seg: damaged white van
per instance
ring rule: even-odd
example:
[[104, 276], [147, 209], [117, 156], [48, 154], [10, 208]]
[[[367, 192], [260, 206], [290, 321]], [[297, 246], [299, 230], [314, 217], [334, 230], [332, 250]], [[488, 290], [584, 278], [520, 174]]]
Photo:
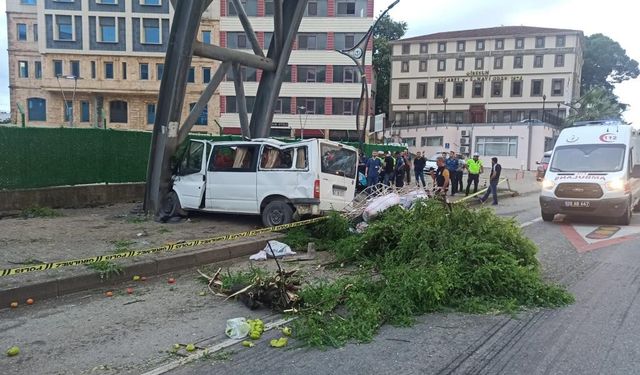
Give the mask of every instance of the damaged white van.
[[214, 142], [203, 140], [190, 140], [174, 171], [171, 190], [163, 202], [162, 213], [165, 217], [178, 215], [190, 210], [228, 213], [261, 215], [264, 226], [285, 224], [306, 215], [318, 215], [329, 210], [341, 210], [354, 198], [357, 173], [358, 153], [355, 148], [335, 142], [317, 139], [312, 139], [291, 143], [286, 143], [271, 139], [257, 139], [249, 141]]
[[640, 197], [640, 134], [632, 126], [605, 122], [590, 122], [583, 125], [566, 128], [561, 132], [553, 151], [542, 185], [540, 200], [542, 219], [550, 222], [557, 213], [575, 216], [593, 216], [611, 218], [618, 224], [629, 225], [634, 208], [638, 208]]

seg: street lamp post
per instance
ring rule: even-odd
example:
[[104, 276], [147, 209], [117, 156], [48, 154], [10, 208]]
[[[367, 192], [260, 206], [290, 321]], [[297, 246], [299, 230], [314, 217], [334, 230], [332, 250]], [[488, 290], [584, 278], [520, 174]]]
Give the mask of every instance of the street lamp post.
[[409, 116], [411, 105], [407, 105], [407, 107], [406, 122], [405, 126], [410, 126], [411, 124], [409, 120]]
[[546, 95], [543, 95], [542, 97], [543, 101], [542, 110], [543, 111], [542, 114], [542, 122], [545, 122], [545, 107], [546, 99]]
[[444, 105], [443, 122], [444, 123], [446, 124], [447, 122], [447, 109], [446, 109], [448, 101], [448, 98], [445, 98], [442, 100]]
[[304, 110], [306, 114], [306, 107], [304, 106], [298, 106], [299, 116], [301, 131], [301, 139], [304, 139], [304, 127], [306, 124], [306, 118], [305, 120], [305, 124], [303, 124], [302, 119], [302, 113]]
[[[72, 107], [75, 100], [75, 96], [77, 88], [77, 81], [79, 77], [72, 75], [60, 76], [62, 75], [56, 75], [56, 77], [63, 99], [65, 107], [65, 112], [67, 115], [69, 123], [69, 127], [73, 127], [73, 116]], [[60, 78], [66, 79], [70, 79], [74, 80], [74, 85], [71, 103], [71, 107], [67, 102], [65, 95], [60, 82]]]

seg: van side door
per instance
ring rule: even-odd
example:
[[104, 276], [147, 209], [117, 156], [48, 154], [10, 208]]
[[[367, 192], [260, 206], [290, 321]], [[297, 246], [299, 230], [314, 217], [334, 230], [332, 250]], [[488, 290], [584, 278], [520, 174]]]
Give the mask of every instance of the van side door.
[[259, 144], [245, 144], [214, 144], [207, 171], [207, 187], [205, 200], [207, 209], [222, 212], [259, 214], [259, 204], [256, 197], [257, 181], [256, 172]]
[[178, 166], [176, 175], [174, 176], [173, 189], [178, 195], [182, 208], [189, 209], [196, 209], [200, 208], [203, 200], [203, 195], [205, 190], [206, 150], [207, 142], [199, 140], [191, 140]]

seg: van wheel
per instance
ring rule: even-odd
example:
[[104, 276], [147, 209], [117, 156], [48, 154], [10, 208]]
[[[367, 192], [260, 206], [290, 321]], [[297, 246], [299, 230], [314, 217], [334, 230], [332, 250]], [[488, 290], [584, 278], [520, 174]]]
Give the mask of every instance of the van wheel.
[[166, 220], [172, 217], [177, 216], [185, 216], [186, 214], [182, 208], [178, 196], [176, 192], [172, 190], [164, 197], [161, 208], [160, 213], [161, 219]]
[[268, 227], [290, 223], [292, 221], [293, 211], [291, 207], [286, 203], [282, 201], [272, 201], [266, 205], [262, 212], [262, 221], [264, 226]]
[[632, 208], [628, 206], [626, 207], [624, 214], [620, 217], [618, 219], [618, 224], [623, 225], [629, 225], [631, 221], [632, 215]]
[[548, 214], [547, 214], [543, 212], [541, 214], [543, 221], [550, 222], [554, 220], [555, 214], [552, 213]]

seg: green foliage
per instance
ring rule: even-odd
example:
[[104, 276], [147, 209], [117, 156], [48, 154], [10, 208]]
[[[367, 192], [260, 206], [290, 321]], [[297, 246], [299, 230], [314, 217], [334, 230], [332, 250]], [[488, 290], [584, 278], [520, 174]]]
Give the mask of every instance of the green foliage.
[[[436, 201], [424, 201], [408, 211], [397, 208], [388, 209], [379, 219], [372, 222], [366, 232], [360, 235], [346, 233], [344, 237], [332, 241], [337, 259], [359, 265], [362, 273], [352, 277], [339, 279], [335, 282], [309, 286], [300, 291], [303, 303], [294, 331], [302, 341], [311, 346], [340, 346], [351, 340], [366, 342], [371, 340], [381, 325], [388, 323], [396, 325], [411, 325], [416, 315], [449, 309], [477, 313], [516, 312], [525, 307], [551, 307], [562, 306], [572, 302], [574, 298], [560, 287], [547, 284], [542, 280], [535, 245], [523, 235], [514, 221], [498, 217], [490, 210], [470, 210], [460, 204], [450, 208]], [[340, 228], [341, 224], [327, 222], [326, 226]]]
[[127, 252], [129, 251], [129, 247], [135, 243], [134, 241], [128, 240], [115, 240], [117, 241], [112, 241], [112, 243], [115, 247], [115, 252], [118, 253]]
[[25, 219], [31, 218], [42, 217], [49, 217], [47, 218], [55, 217], [59, 217], [63, 215], [59, 212], [47, 207], [32, 206], [32, 207], [22, 210], [20, 216]]
[[87, 267], [94, 270], [98, 272], [100, 279], [104, 281], [110, 279], [111, 277], [119, 275], [123, 273], [123, 269], [116, 264], [109, 261], [100, 261], [88, 264]]
[[605, 89], [609, 92], [613, 92], [614, 84], [638, 77], [640, 70], [638, 66], [638, 62], [629, 57], [619, 43], [602, 34], [598, 33], [589, 36], [584, 39], [584, 61], [582, 69], [581, 93], [584, 94], [594, 87], [601, 87]]
[[[267, 272], [265, 270], [258, 268], [252, 267], [247, 271], [236, 271], [232, 272], [227, 269], [225, 273], [221, 273], [220, 277], [222, 281], [222, 289], [226, 290], [230, 290], [234, 287], [243, 287], [247, 286], [253, 282], [256, 277], [263, 278], [267, 277]], [[206, 284], [208, 284], [210, 280], [200, 275], [197, 279]], [[214, 272], [210, 272], [211, 275]]]
[[135, 215], [131, 216], [127, 216], [126, 221], [127, 223], [134, 224], [138, 224], [146, 222], [150, 220], [150, 217], [147, 215]]
[[376, 78], [376, 94], [375, 113], [389, 113], [389, 87], [391, 79], [391, 57], [392, 53], [390, 41], [397, 40], [403, 37], [408, 27], [407, 23], [403, 21], [395, 21], [387, 14], [380, 20], [375, 29], [373, 35], [373, 66], [375, 70]]
[[595, 87], [585, 94], [580, 100], [581, 106], [572, 115], [567, 118], [567, 123], [571, 124], [576, 121], [600, 120], [607, 119], [620, 119], [625, 106], [618, 101], [618, 97], [611, 92], [602, 87]]

